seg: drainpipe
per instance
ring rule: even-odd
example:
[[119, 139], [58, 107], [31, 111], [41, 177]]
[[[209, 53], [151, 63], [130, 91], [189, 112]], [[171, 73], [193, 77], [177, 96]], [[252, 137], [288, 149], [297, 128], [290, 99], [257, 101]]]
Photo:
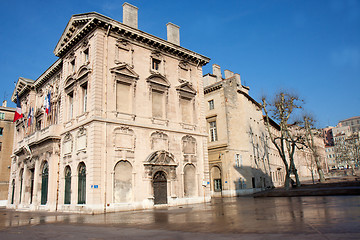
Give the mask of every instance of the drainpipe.
[[[105, 79], [104, 77], [105, 81], [104, 85], [105, 87], [105, 95], [104, 93], [105, 99], [105, 114], [107, 111], [107, 81], [108, 59], [108, 52], [109, 46], [108, 39], [111, 27], [109, 24], [105, 38], [106, 43], [105, 44], [106, 50], [103, 52], [106, 54], [105, 57], [104, 71]], [[106, 196], [107, 188], [107, 143], [107, 122], [105, 122], [105, 157], [104, 180], [104, 213], [106, 213], [107, 201], [107, 194]]]

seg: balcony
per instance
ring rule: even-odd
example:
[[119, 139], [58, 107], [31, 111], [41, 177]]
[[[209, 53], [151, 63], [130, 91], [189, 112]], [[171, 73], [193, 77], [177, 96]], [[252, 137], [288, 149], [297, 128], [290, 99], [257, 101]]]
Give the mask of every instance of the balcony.
[[60, 139], [60, 134], [61, 128], [60, 124], [54, 124], [40, 130], [38, 130], [34, 132], [29, 135], [25, 136], [22, 140], [18, 142], [18, 145], [15, 152], [16, 152], [26, 145], [30, 146], [36, 144], [38, 144], [49, 139]]

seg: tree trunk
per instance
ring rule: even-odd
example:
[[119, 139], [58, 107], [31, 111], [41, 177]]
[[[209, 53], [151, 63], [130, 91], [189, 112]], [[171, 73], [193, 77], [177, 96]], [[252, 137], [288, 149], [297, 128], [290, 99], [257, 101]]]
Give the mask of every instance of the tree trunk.
[[319, 177], [319, 181], [321, 182], [325, 182], [325, 178], [324, 173], [321, 166], [319, 159], [319, 157], [317, 156], [315, 156], [315, 160], [318, 173]]

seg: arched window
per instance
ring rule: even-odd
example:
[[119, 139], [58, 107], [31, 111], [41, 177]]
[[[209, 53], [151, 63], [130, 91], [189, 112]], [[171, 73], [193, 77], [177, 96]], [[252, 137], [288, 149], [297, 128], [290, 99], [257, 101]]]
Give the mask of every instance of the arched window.
[[84, 163], [83, 162], [79, 164], [78, 177], [78, 204], [85, 204], [86, 202], [86, 167]]
[[19, 203], [21, 203], [22, 197], [22, 191], [23, 179], [23, 175], [24, 169], [21, 169], [20, 172], [20, 189], [19, 194], [20, 192], [19, 197]]
[[71, 170], [69, 166], [66, 166], [65, 171], [65, 189], [64, 204], [70, 204], [71, 202]]
[[48, 177], [49, 173], [48, 164], [46, 161], [43, 166], [42, 175], [41, 195], [41, 205], [45, 205], [47, 203], [48, 191]]
[[196, 178], [196, 173], [194, 165], [190, 164], [189, 164], [185, 166], [184, 171], [184, 193], [185, 197], [188, 197], [195, 196], [197, 191], [196, 187], [196, 181], [195, 176]]
[[126, 202], [130, 202], [132, 199], [132, 167], [130, 163], [126, 161], [121, 161], [116, 164], [114, 171], [114, 201], [115, 203]]

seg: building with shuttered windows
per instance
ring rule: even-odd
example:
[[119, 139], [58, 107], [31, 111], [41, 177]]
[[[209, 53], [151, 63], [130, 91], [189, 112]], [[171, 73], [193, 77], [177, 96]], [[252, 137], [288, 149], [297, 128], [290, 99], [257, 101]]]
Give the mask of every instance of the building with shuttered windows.
[[137, 8], [125, 2], [123, 6], [123, 23], [97, 13], [73, 14], [53, 52], [59, 59], [36, 80], [19, 78], [12, 99], [16, 103], [16, 91], [19, 96], [26, 121], [17, 121], [10, 180], [14, 182], [14, 188], [9, 191], [8, 199], [15, 199], [7, 207], [18, 209], [61, 211], [101, 212], [150, 208], [160, 204], [174, 205], [209, 201], [207, 149], [207, 136], [203, 105], [202, 66], [210, 62], [208, 58], [180, 46], [179, 27], [171, 23], [167, 24], [167, 41], [141, 31], [137, 27]]

